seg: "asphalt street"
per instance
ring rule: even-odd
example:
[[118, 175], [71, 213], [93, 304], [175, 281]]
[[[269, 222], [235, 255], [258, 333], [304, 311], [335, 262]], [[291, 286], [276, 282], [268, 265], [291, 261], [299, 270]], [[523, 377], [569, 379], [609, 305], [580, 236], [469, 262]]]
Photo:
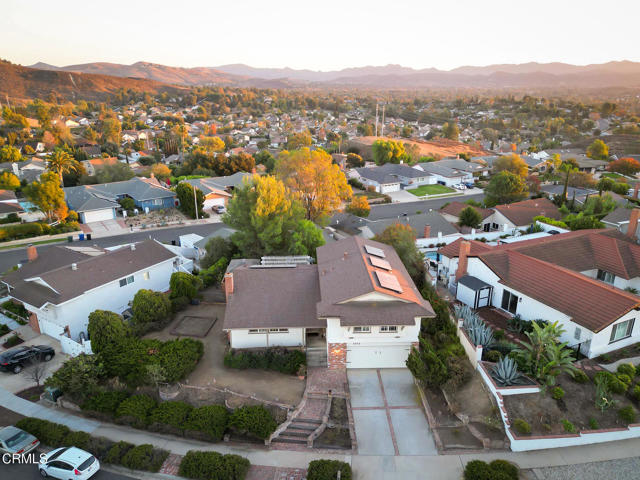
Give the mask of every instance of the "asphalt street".
[[[29, 480], [41, 480], [42, 478], [39, 473], [37, 466], [33, 464], [17, 464], [0, 462], [0, 479]], [[109, 472], [101, 470], [90, 479], [95, 480], [133, 480], [137, 478]]]
[[484, 197], [484, 193], [479, 194], [451, 197], [446, 197], [429, 200], [424, 200], [406, 203], [395, 203], [372, 206], [370, 212], [368, 220], [378, 220], [400, 216], [404, 214], [411, 215], [416, 214], [419, 210], [423, 213], [430, 209], [437, 210], [445, 204], [454, 201], [464, 202], [470, 200], [481, 201]]
[[[184, 235], [190, 233], [194, 233], [205, 236], [216, 231], [225, 225], [221, 223], [214, 224], [194, 225], [154, 230], [94, 239], [90, 241], [74, 242], [73, 245], [80, 246], [89, 246], [96, 245], [102, 247], [109, 247], [146, 239], [150, 237], [162, 242], [169, 242], [172, 240], [177, 240], [180, 235]], [[26, 251], [26, 247], [21, 247], [23, 248], [0, 251], [0, 272], [5, 272], [14, 266], [27, 258]], [[37, 245], [38, 253], [40, 255], [46, 254], [47, 250], [55, 246], [66, 245], [70, 244], [61, 242], [61, 243]]]

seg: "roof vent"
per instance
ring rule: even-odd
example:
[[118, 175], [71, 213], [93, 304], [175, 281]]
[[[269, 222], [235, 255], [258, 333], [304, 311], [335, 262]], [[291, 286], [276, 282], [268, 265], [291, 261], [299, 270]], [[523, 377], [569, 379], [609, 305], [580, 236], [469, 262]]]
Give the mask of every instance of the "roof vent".
[[76, 269], [77, 271], [77, 263], [72, 263], [71, 265], [71, 269], [75, 271]]

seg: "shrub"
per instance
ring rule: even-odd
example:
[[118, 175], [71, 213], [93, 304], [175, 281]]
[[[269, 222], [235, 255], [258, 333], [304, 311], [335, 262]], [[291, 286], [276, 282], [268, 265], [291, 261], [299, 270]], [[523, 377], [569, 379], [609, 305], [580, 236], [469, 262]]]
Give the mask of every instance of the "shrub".
[[8, 241], [17, 239], [33, 237], [43, 235], [43, 224], [35, 222], [36, 223], [28, 223], [13, 225], [8, 225], [0, 228], [0, 241]]
[[553, 399], [558, 400], [562, 399], [563, 398], [565, 394], [564, 390], [560, 387], [554, 387], [552, 390], [551, 394]]
[[488, 464], [481, 460], [473, 460], [468, 462], [464, 470], [464, 480], [487, 480], [491, 478], [491, 470]]
[[234, 410], [231, 416], [229, 424], [241, 433], [256, 437], [263, 440], [268, 438], [277, 428], [277, 424], [270, 412], [262, 405], [256, 406], [244, 406]]
[[17, 335], [19, 334], [14, 333], [14, 334], [8, 337], [3, 344], [4, 348], [8, 349], [21, 343], [22, 343], [22, 339]]
[[495, 473], [499, 472], [503, 473], [505, 478], [511, 480], [518, 480], [519, 473], [518, 470], [519, 470], [517, 466], [505, 460], [497, 459], [490, 462], [489, 466], [491, 471]]
[[279, 348], [269, 348], [261, 351], [245, 351], [231, 350], [225, 354], [224, 363], [225, 367], [242, 369], [251, 368], [273, 370], [288, 374], [296, 374], [299, 370], [301, 365], [306, 365], [306, 357], [303, 351], [297, 350], [290, 350]]
[[64, 443], [65, 445], [74, 446], [84, 450], [88, 448], [91, 438], [90, 434], [82, 431], [71, 431], [66, 437]]
[[518, 433], [523, 434], [527, 434], [531, 433], [531, 427], [528, 422], [523, 419], [519, 418], [515, 419], [513, 423], [513, 427]]
[[132, 311], [133, 315], [132, 320], [133, 324], [139, 327], [143, 327], [153, 323], [162, 324], [168, 319], [171, 312], [171, 303], [167, 295], [163, 293], [145, 289], [141, 289], [135, 295], [132, 304]]
[[111, 448], [114, 444], [114, 442], [110, 440], [103, 437], [90, 437], [86, 450], [91, 453], [95, 456], [102, 462], [106, 457]]
[[184, 429], [185, 423], [193, 407], [183, 402], [175, 401], [167, 401], [159, 404], [158, 407], [151, 411], [149, 418], [149, 423], [156, 423], [165, 424], [180, 429]]
[[248, 472], [251, 463], [246, 458], [235, 455], [223, 455], [217, 452], [207, 451], [197, 451], [189, 450], [182, 460], [179, 469], [179, 475], [188, 478], [202, 480], [243, 480]]
[[129, 450], [121, 459], [121, 464], [127, 468], [135, 470], [141, 470], [153, 472], [158, 472], [169, 454], [170, 453], [164, 450], [154, 449], [152, 444], [143, 444], [135, 447]]
[[626, 375], [632, 378], [636, 376], [636, 368], [630, 363], [622, 363], [624, 364], [620, 364], [617, 368], [617, 373]]
[[28, 318], [29, 314], [25, 307], [21, 304], [16, 303], [11, 300], [7, 300], [0, 305], [3, 308], [19, 316], [24, 318]]
[[102, 391], [87, 399], [81, 406], [82, 409], [106, 414], [114, 416], [118, 407], [129, 395], [123, 391]]
[[636, 401], [640, 401], [640, 385], [636, 384], [633, 388], [631, 395]]
[[503, 329], [498, 329], [494, 331], [494, 339], [498, 341], [503, 340], [506, 338], [506, 335]]
[[182, 297], [186, 297], [190, 300], [195, 297], [202, 284], [201, 280], [196, 276], [183, 272], [174, 272], [170, 278], [170, 298]]
[[116, 417], [124, 420], [124, 423], [128, 423], [137, 428], [144, 428], [148, 423], [150, 411], [156, 407], [156, 401], [147, 395], [141, 394], [129, 397], [120, 404], [116, 412]]
[[573, 380], [577, 383], [581, 383], [579, 384], [585, 383], [589, 381], [589, 378], [584, 371], [577, 369], [574, 373]]
[[628, 376], [628, 375], [620, 373], [618, 373], [617, 372], [616, 377], [619, 381], [623, 383], [628, 387], [630, 385], [631, 381], [631, 377]]
[[165, 373], [165, 380], [168, 382], [174, 382], [183, 378], [193, 371], [204, 352], [204, 348], [201, 341], [188, 338], [183, 338], [164, 342], [160, 345], [158, 355], [159, 362]]
[[189, 298], [185, 296], [180, 296], [182, 297], [171, 297], [170, 299], [172, 312], [175, 313], [180, 311], [184, 309], [189, 304], [190, 300]]
[[636, 417], [636, 413], [633, 407], [629, 405], [621, 408], [618, 410], [618, 414], [619, 418], [628, 424], [635, 423]]
[[590, 429], [595, 430], [599, 429], [599, 425], [596, 419], [592, 417], [590, 418], [589, 419], [589, 425]]
[[575, 433], [576, 429], [572, 422], [566, 419], [562, 419], [561, 422], [565, 431], [569, 433]]
[[336, 460], [314, 460], [309, 463], [306, 480], [333, 480], [337, 478], [338, 472], [340, 472], [340, 480], [352, 480], [352, 472], [351, 467], [348, 463]]
[[9, 333], [10, 329], [9, 328], [6, 324], [0, 324], [0, 336], [4, 336], [5, 334]]
[[55, 447], [63, 443], [64, 439], [71, 433], [70, 429], [66, 426], [40, 419], [29, 417], [27, 417], [20, 420], [16, 423], [16, 427], [21, 429], [33, 435], [37, 438], [44, 444]]
[[221, 440], [229, 422], [229, 413], [225, 407], [221, 405], [210, 405], [194, 408], [190, 412], [184, 427], [187, 430], [192, 430], [206, 433], [212, 440], [217, 441]]
[[[629, 384], [617, 377], [612, 375], [609, 385], [612, 392], [618, 394], [624, 394], [628, 390], [630, 382], [629, 378]], [[625, 377], [627, 376], [622, 376]]]
[[107, 463], [119, 465], [122, 461], [122, 459], [130, 450], [134, 448], [134, 445], [128, 442], [120, 441], [112, 445], [104, 459], [104, 461]]
[[497, 362], [502, 358], [502, 354], [499, 351], [495, 350], [491, 350], [487, 352], [486, 356], [486, 360], [492, 362]]

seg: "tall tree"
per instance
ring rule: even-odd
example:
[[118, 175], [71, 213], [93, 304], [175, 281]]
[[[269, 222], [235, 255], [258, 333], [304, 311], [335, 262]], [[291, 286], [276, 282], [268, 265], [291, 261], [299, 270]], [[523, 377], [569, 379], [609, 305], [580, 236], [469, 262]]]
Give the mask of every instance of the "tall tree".
[[64, 186], [63, 179], [63, 175], [75, 171], [77, 162], [75, 160], [67, 151], [57, 147], [48, 158], [48, 166], [49, 170], [57, 174], [60, 180], [61, 185]]
[[287, 150], [296, 150], [305, 147], [309, 147], [312, 143], [312, 139], [311, 134], [307, 131], [303, 131], [305, 132], [295, 133], [289, 136], [287, 140], [286, 147]]
[[419, 290], [424, 286], [425, 272], [424, 255], [418, 249], [416, 243], [416, 233], [410, 225], [401, 223], [397, 223], [387, 227], [384, 231], [373, 238], [376, 241], [393, 246], [397, 253]]
[[4, 163], [5, 162], [18, 162], [22, 160], [22, 157], [19, 150], [11, 145], [5, 145], [0, 148], [0, 162]]
[[17, 176], [10, 172], [6, 171], [0, 174], [0, 189], [7, 190], [15, 190], [21, 186], [20, 181]]
[[621, 174], [630, 176], [634, 175], [640, 171], [640, 162], [630, 157], [624, 157], [617, 160], [610, 162], [607, 169], [612, 172], [616, 172]]
[[196, 204], [197, 202], [198, 218], [203, 218], [204, 202], [204, 195], [202, 191], [186, 182], [180, 182], [176, 188], [176, 194], [180, 203], [180, 210], [184, 213], [192, 218], [196, 219]]
[[513, 153], [511, 154], [502, 156], [497, 159], [493, 162], [493, 172], [496, 173], [506, 170], [517, 175], [521, 177], [526, 177], [528, 173], [528, 165], [524, 161], [518, 154]]
[[410, 158], [406, 151], [403, 143], [392, 140], [386, 140], [378, 139], [372, 145], [372, 153], [374, 162], [378, 165], [382, 165], [388, 163], [393, 163], [397, 164], [401, 162], [408, 162]]
[[558, 170], [563, 173], [565, 173], [565, 177], [563, 190], [562, 195], [562, 200], [563, 204], [566, 201], [569, 181], [571, 173], [578, 171], [578, 162], [574, 159], [570, 158], [562, 162]]
[[276, 163], [276, 175], [298, 198], [306, 212], [306, 218], [315, 222], [325, 218], [340, 207], [342, 201], [350, 199], [352, 195], [352, 191], [343, 173], [337, 165], [332, 163], [332, 159], [330, 155], [322, 150], [311, 151], [307, 147], [291, 152], [282, 152]]
[[465, 207], [460, 213], [458, 224], [461, 226], [467, 226], [472, 228], [476, 228], [482, 220], [481, 214], [472, 206]]
[[304, 222], [304, 209], [288, 190], [282, 182], [271, 176], [254, 176], [251, 180], [236, 188], [233, 196], [228, 205], [228, 210], [222, 220], [237, 231], [231, 238], [242, 256], [249, 258], [259, 257], [263, 255], [304, 254], [315, 256], [315, 249], [324, 243], [320, 230], [309, 222]]
[[460, 132], [457, 123], [453, 122], [445, 122], [442, 127], [443, 135], [446, 138], [451, 140], [458, 141]]
[[600, 139], [596, 139], [587, 149], [587, 156], [594, 159], [607, 160], [609, 156], [609, 150], [607, 145]]
[[527, 186], [525, 180], [521, 177], [505, 170], [493, 176], [485, 190], [486, 195], [485, 200], [486, 205], [491, 206], [502, 204], [510, 203], [522, 200], [526, 198], [528, 194]]
[[61, 222], [68, 216], [68, 209], [65, 200], [64, 192], [60, 184], [60, 180], [57, 174], [53, 172], [46, 172], [41, 175], [40, 180], [32, 183], [24, 188], [25, 196], [45, 214], [50, 222], [55, 218]]

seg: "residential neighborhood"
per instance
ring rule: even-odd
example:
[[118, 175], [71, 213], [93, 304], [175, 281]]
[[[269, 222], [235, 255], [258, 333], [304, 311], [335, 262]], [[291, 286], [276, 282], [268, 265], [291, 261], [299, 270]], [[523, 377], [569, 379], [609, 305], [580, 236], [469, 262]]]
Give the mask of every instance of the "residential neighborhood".
[[[623, 480], [639, 478], [640, 413], [640, 57], [635, 46], [639, 8], [634, 4], [535, 4], [490, 0], [481, 5], [352, 3], [341, 5], [232, 4], [195, 1], [188, 4], [64, 5], [9, 0], [0, 19], [0, 38], [7, 47], [0, 64], [0, 479], [387, 480]], [[524, 24], [561, 35], [523, 35]], [[321, 25], [327, 32], [310, 36], [310, 25]]]

